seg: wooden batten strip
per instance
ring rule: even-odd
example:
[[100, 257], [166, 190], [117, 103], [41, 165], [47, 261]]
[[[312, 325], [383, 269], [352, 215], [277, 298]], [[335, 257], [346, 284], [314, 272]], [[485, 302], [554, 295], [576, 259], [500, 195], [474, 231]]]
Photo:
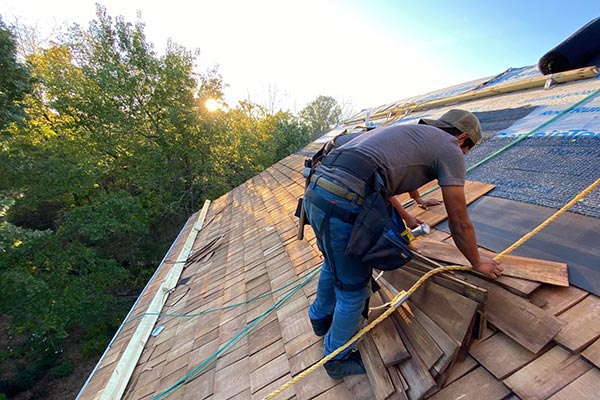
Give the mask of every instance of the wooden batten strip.
[[201, 230], [209, 208], [210, 201], [206, 200], [195, 224], [191, 230], [187, 238], [185, 243], [172, 267], [158, 289], [146, 312], [153, 315], [146, 315], [142, 319], [124, 351], [117, 365], [109, 379], [100, 397], [101, 400], [108, 400], [121, 399], [146, 343], [162, 309], [169, 295], [171, 289], [175, 288], [184, 267], [184, 263], [187, 259], [191, 251], [198, 233]]

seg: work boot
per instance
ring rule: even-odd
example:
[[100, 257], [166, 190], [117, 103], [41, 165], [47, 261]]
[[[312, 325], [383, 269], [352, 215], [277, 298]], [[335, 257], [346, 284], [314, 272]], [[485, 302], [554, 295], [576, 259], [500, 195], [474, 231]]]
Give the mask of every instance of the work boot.
[[329, 316], [321, 319], [310, 319], [311, 324], [313, 328], [314, 333], [318, 336], [322, 336], [326, 335], [331, 325], [333, 318], [333, 316]]
[[325, 370], [330, 377], [337, 380], [344, 378], [344, 376], [365, 374], [366, 372], [362, 359], [358, 350], [352, 350], [343, 359], [327, 361], [324, 365]]

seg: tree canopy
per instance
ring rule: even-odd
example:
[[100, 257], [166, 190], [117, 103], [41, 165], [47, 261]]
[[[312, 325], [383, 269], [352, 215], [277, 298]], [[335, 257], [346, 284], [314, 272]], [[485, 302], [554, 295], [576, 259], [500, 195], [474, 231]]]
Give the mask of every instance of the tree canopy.
[[324, 134], [336, 126], [340, 121], [342, 110], [339, 104], [333, 97], [327, 96], [318, 96], [315, 100], [309, 103], [305, 108], [301, 110], [300, 115], [304, 122], [310, 126], [311, 130], [311, 138], [314, 139]]
[[[46, 375], [58, 378], [69, 375], [78, 357], [98, 357], [189, 216], [198, 210], [205, 199], [215, 199], [303, 146], [339, 121], [340, 108], [332, 97], [320, 96], [297, 116], [284, 110], [277, 111], [246, 101], [229, 108], [225, 105], [223, 92], [226, 85], [216, 66], [199, 75], [194, 70], [195, 58], [191, 52], [171, 41], [163, 54], [157, 54], [145, 36], [143, 22], [130, 23], [122, 17], [112, 18], [103, 7], [98, 6], [95, 19], [86, 27], [75, 25], [49, 45], [29, 48], [24, 60], [17, 60], [15, 33], [0, 20], [0, 216], [0, 314], [11, 332], [0, 352], [0, 398], [29, 388]], [[209, 98], [226, 107], [209, 112], [205, 105]], [[78, 356], [64, 352], [67, 339], [78, 347]]]
[[49, 45], [32, 49], [21, 62], [16, 55], [17, 44], [13, 31], [0, 20], [0, 225], [0, 315], [10, 331], [0, 351], [0, 392], [8, 395], [29, 388], [44, 375], [67, 376], [73, 369], [72, 355], [64, 353], [66, 340], [76, 344], [82, 356], [98, 357], [189, 216], [198, 210], [205, 199], [215, 199], [310, 142], [311, 138], [336, 123], [340, 112], [333, 98], [321, 96], [302, 111], [300, 117], [283, 110], [275, 111], [247, 101], [210, 112], [204, 105], [209, 98], [224, 104], [225, 84], [216, 67], [199, 74], [194, 71], [195, 58], [191, 52], [171, 41], [163, 54], [157, 54], [145, 36], [143, 22], [130, 23], [122, 17], [112, 18], [104, 8], [98, 5], [96, 17], [87, 27], [75, 25]]

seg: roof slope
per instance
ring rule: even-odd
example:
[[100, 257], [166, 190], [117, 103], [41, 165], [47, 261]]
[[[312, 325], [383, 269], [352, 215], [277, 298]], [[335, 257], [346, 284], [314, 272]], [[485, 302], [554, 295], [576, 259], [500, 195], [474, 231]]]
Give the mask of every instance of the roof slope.
[[[125, 378], [124, 399], [174, 398], [215, 399], [261, 399], [322, 358], [322, 340], [313, 334], [306, 311], [316, 291], [315, 271], [322, 261], [311, 228], [306, 228], [304, 241], [296, 240], [297, 221], [293, 216], [297, 198], [303, 194], [301, 167], [305, 156], [320, 147], [315, 143], [280, 162], [210, 204], [201, 230], [194, 229], [198, 214], [191, 217], [78, 397], [92, 399], [108, 395], [108, 383], [141, 321], [152, 298], [159, 294], [166, 273], [177, 265], [185, 265], [177, 284], [170, 292], [155, 326], [163, 329], [157, 335], [148, 337], [130, 378]], [[469, 274], [456, 274], [452, 278], [468, 280], [471, 293], [487, 293], [485, 302], [472, 305], [473, 299], [448, 289], [446, 280], [432, 282], [411, 297], [412, 316], [434, 342], [429, 347], [420, 342], [425, 336], [397, 315], [387, 333], [398, 332], [395, 351], [401, 361], [383, 367], [383, 352], [373, 332], [360, 344], [364, 357], [371, 359], [370, 376], [357, 376], [334, 382], [321, 367], [276, 397], [280, 399], [307, 399], [436, 398], [551, 398], [555, 399], [594, 398], [600, 381], [600, 299], [587, 288], [563, 287], [506, 277], [504, 284], [486, 282]], [[482, 121], [485, 141], [467, 159], [468, 166], [476, 164], [520, 135], [532, 135], [469, 172], [467, 179], [496, 187], [469, 208], [473, 219], [482, 225], [487, 249], [498, 252], [512, 242], [510, 222], [520, 236], [540, 222], [536, 212], [559, 208], [598, 177], [600, 123], [597, 91], [600, 79], [594, 78], [554, 86], [549, 89], [536, 88], [462, 101], [459, 107], [474, 111]], [[600, 278], [600, 239], [578, 235], [579, 228], [598, 225], [598, 189], [570, 212], [569, 240], [557, 257], [584, 283]], [[452, 296], [475, 314], [460, 330], [434, 293], [445, 298]], [[387, 292], [399, 289], [427, 265], [414, 263], [404, 270], [384, 275]], [[454, 104], [414, 111], [396, 123], [414, 122], [416, 118], [439, 116]], [[528, 68], [502, 74], [489, 82], [491, 86], [504, 84], [502, 78], [518, 82], [534, 74]], [[527, 333], [527, 329], [541, 323], [549, 330], [547, 342]], [[434, 207], [420, 217], [434, 223], [444, 218], [443, 208]], [[427, 238], [447, 245], [452, 243], [449, 234], [438, 229]], [[190, 236], [194, 245], [182, 264], [175, 261]], [[474, 198], [482, 195], [480, 183], [467, 187], [467, 194]], [[556, 248], [557, 243], [536, 237], [538, 248]], [[485, 79], [469, 85], [465, 90], [486, 90]], [[410, 102], [418, 105], [440, 97], [433, 93]], [[381, 107], [389, 111], [407, 102]], [[378, 379], [388, 375], [391, 388]], [[585, 103], [569, 108], [585, 98]], [[572, 260], [574, 254], [585, 255]], [[423, 211], [409, 208], [415, 214]]]

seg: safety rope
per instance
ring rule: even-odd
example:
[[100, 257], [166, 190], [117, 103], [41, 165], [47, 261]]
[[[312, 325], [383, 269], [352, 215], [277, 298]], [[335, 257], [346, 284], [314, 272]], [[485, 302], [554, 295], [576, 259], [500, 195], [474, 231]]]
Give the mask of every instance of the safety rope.
[[395, 311], [397, 307], [407, 299], [428, 279], [432, 276], [439, 273], [458, 270], [467, 271], [473, 268], [469, 266], [462, 266], [455, 265], [440, 267], [429, 271], [425, 274], [407, 291], [402, 291], [392, 300], [389, 308], [373, 321], [363, 328], [344, 344], [323, 358], [318, 362], [302, 372], [276, 390], [261, 399], [264, 400], [270, 400], [280, 393], [284, 391], [292, 385], [298, 382], [307, 376], [337, 355], [359, 340], [363, 335], [367, 333]]
[[215, 352], [204, 361], [176, 382], [166, 389], [153, 396], [151, 400], [156, 400], [170, 396], [174, 391], [196, 378], [218, 359], [218, 357], [224, 354], [245, 337], [273, 312], [276, 310], [314, 278], [320, 270], [316, 269], [307, 274], [302, 282], [293, 288], [279, 299], [270, 307], [253, 320], [232, 338], [225, 343]]
[[[390, 303], [390, 307], [377, 318], [362, 329], [347, 342], [323, 358], [318, 362], [299, 374], [276, 390], [261, 399], [264, 400], [269, 400], [304, 378], [315, 370], [359, 340], [365, 334], [371, 330], [382, 321], [390, 315], [405, 301], [426, 281], [432, 276], [436, 274], [451, 271], [467, 271], [472, 270], [471, 266], [450, 265], [433, 269], [424, 274], [408, 291], [402, 291], [396, 295]], [[498, 260], [514, 250], [557, 218], [582, 198], [588, 194], [596, 187], [600, 184], [600, 178], [599, 178], [570, 201], [563, 207], [535, 228], [512, 245], [494, 257], [494, 260]]]
[[159, 313], [147, 312], [138, 314], [125, 321], [122, 325], [126, 325], [138, 319], [148, 316], [170, 317], [175, 318], [192, 318], [216, 312], [228, 310], [239, 306], [246, 305], [270, 296], [284, 290], [289, 287], [300, 281], [303, 281], [306, 277], [313, 274], [320, 268], [320, 264], [319, 264], [302, 275], [286, 284], [280, 288], [269, 292], [264, 293], [246, 301], [231, 304], [220, 307], [202, 311], [195, 313], [185, 313], [181, 314], [175, 313]]

